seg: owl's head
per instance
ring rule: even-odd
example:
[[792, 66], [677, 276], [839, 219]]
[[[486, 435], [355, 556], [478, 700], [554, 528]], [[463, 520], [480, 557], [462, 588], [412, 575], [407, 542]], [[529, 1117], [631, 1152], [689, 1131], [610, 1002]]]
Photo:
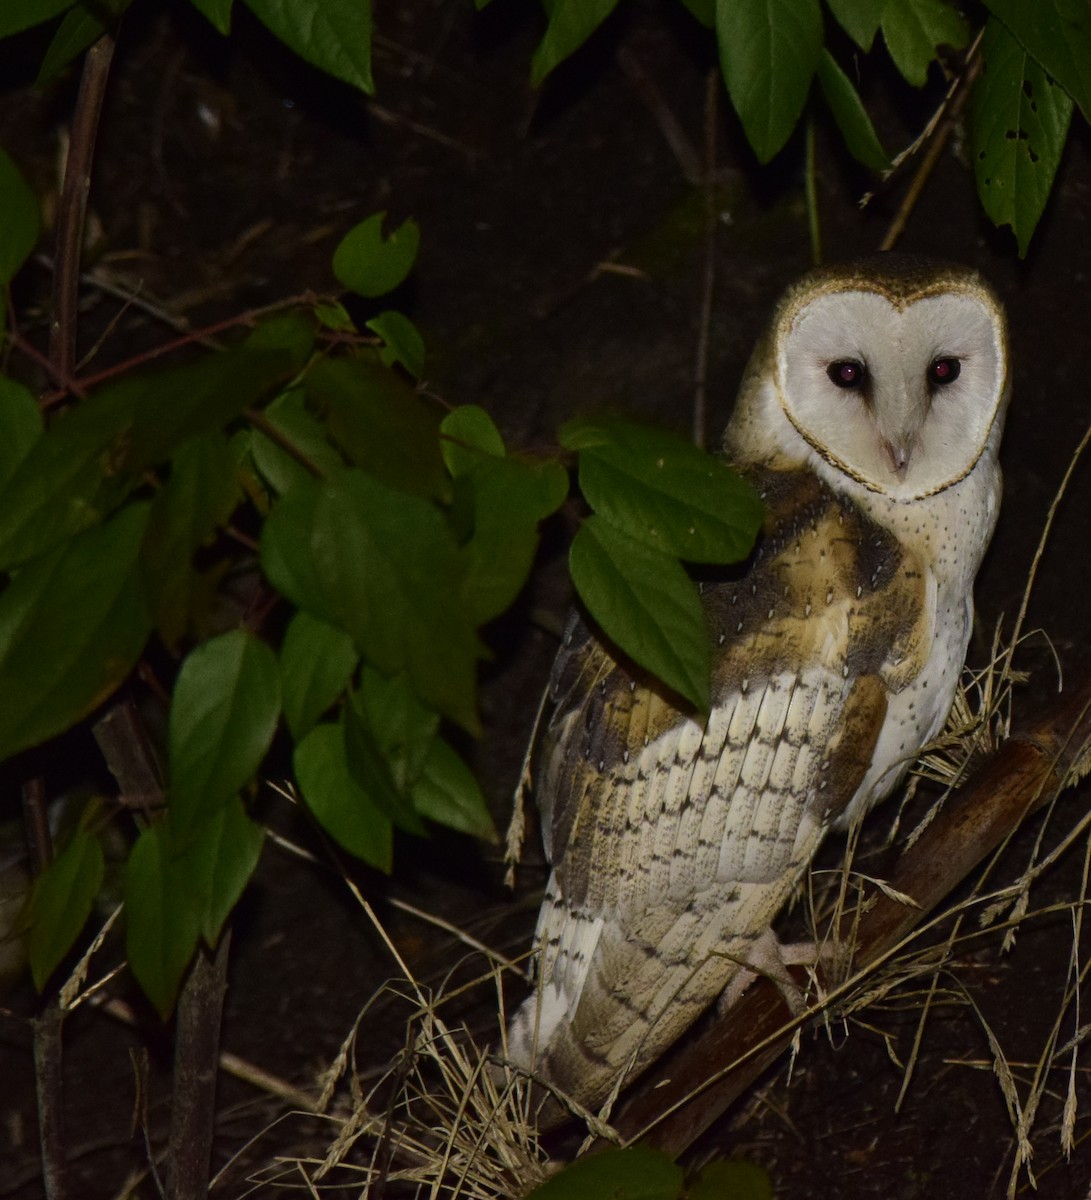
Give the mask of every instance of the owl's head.
[[[776, 438], [781, 455], [811, 449], [823, 474], [835, 473], [894, 500], [916, 499], [942, 491], [967, 476], [987, 449], [995, 450], [1009, 393], [1006, 328], [1002, 308], [995, 294], [973, 269], [881, 254], [851, 265], [817, 269], [788, 290], [776, 309], [769, 334], [751, 366], [740, 400], [739, 432], [752, 451]], [[764, 432], [755, 437], [759, 408]]]

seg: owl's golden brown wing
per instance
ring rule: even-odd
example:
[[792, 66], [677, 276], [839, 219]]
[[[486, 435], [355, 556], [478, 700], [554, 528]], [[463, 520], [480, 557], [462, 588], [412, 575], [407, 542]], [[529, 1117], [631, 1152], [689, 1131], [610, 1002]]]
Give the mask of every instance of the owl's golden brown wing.
[[683, 711], [654, 683], [625, 664], [579, 621], [571, 624], [550, 685], [553, 713], [532, 769], [553, 874], [538, 924], [539, 988], [513, 1021], [508, 1045], [514, 1060], [537, 1070], [588, 1105], [601, 1101], [623, 1072], [638, 1072], [675, 1039], [747, 964], [817, 848], [830, 822], [866, 788], [885, 791], [902, 772], [897, 762], [877, 772], [872, 756], [887, 714], [887, 697], [909, 676], [928, 636], [927, 582], [891, 536], [805, 475], [786, 474], [762, 479], [769, 514], [761, 547], [739, 580], [705, 585], [703, 597], [716, 647], [712, 709], [706, 717]]

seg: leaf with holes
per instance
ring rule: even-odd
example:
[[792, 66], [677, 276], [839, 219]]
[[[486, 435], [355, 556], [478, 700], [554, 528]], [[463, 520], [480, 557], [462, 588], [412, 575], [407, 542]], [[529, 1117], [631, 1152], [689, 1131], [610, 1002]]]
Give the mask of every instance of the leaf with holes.
[[409, 218], [384, 238], [382, 226], [387, 213], [381, 212], [369, 217], [351, 229], [342, 239], [334, 251], [332, 267], [335, 277], [347, 289], [366, 298], [373, 298], [391, 291], [405, 280], [415, 261], [420, 239], [419, 226]]
[[999, 18], [1044, 71], [1060, 84], [1080, 108], [1086, 119], [1091, 120], [1091, 21], [1086, 0], [1034, 0], [1033, 4], [1024, 0], [985, 0], [986, 6], [995, 17]]
[[574, 585], [592, 617], [620, 649], [701, 710], [708, 710], [710, 688], [710, 653], [708, 628], [698, 591], [676, 559], [625, 534], [595, 514], [582, 523], [569, 551], [569, 568]]
[[1066, 140], [1073, 106], [1071, 98], [1052, 81], [999, 20], [989, 18], [983, 40], [983, 67], [971, 97], [970, 134], [978, 192], [985, 211], [997, 226], [1009, 225], [1016, 235], [1020, 257], [1024, 255], [1049, 196]]

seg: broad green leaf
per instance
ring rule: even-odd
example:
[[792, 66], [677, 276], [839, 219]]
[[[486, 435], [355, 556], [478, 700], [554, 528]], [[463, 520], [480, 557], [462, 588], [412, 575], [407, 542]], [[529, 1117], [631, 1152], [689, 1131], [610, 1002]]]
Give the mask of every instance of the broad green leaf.
[[695, 1181], [686, 1188], [686, 1200], [760, 1200], [775, 1200], [768, 1173], [758, 1165], [740, 1160], [714, 1160], [704, 1167]]
[[411, 787], [411, 796], [417, 812], [427, 818], [450, 828], [492, 841], [496, 840], [495, 827], [476, 778], [462, 759], [445, 740], [437, 738], [432, 741], [420, 776]]
[[275, 503], [262, 529], [260, 548], [262, 569], [277, 591], [295, 604], [332, 624], [338, 624], [337, 605], [327, 598], [327, 589], [320, 575], [313, 548], [316, 520], [321, 494], [320, 483], [306, 477]]
[[28, 934], [28, 955], [35, 986], [40, 992], [56, 968], [71, 948], [90, 914], [104, 876], [104, 855], [99, 840], [83, 828], [78, 828], [69, 843], [34, 884], [30, 902], [30, 926]]
[[365, 323], [366, 327], [382, 339], [384, 344], [378, 352], [383, 365], [389, 367], [399, 363], [413, 378], [420, 378], [423, 372], [424, 358], [424, 345], [422, 337], [414, 324], [402, 313], [392, 310], [387, 310]]
[[358, 655], [349, 635], [305, 611], [300, 611], [294, 616], [287, 629], [279, 658], [283, 709], [286, 722], [294, 738], [298, 743], [346, 687], [358, 662]]
[[39, 87], [56, 77], [66, 66], [98, 40], [120, 17], [129, 6], [133, 0], [96, 0], [89, 5], [78, 3], [66, 13], [44, 56], [35, 84]]
[[7, 480], [43, 433], [44, 425], [41, 410], [37, 400], [27, 388], [13, 380], [0, 376], [0, 486]]
[[352, 333], [356, 331], [355, 323], [345, 307], [338, 301], [317, 303], [314, 308], [314, 314], [322, 326], [334, 332]]
[[464, 405], [456, 408], [446, 415], [440, 425], [442, 454], [449, 473], [456, 478], [465, 474], [479, 465], [486, 456], [502, 458], [506, 455], [502, 437], [491, 417], [484, 409], [476, 405]]
[[827, 50], [823, 49], [817, 69], [817, 73], [824, 97], [845, 141], [848, 151], [863, 165], [876, 172], [889, 170], [890, 160], [879, 140], [867, 111], [851, 81]]
[[197, 912], [203, 938], [210, 947], [215, 947], [224, 924], [256, 869], [263, 845], [264, 833], [263, 828], [249, 818], [240, 799], [236, 795], [199, 829], [195, 839], [173, 862], [171, 871], [176, 887]]
[[937, 46], [944, 45], [960, 48], [968, 41], [968, 28], [963, 17], [944, 0], [891, 0], [883, 9], [882, 32], [890, 54], [903, 77], [913, 86], [920, 87], [926, 82], [929, 67], [935, 59]]
[[[0, 225], [0, 286], [9, 283], [34, 249], [40, 230], [40, 212], [37, 199], [13, 161], [4, 151], [0, 149], [0, 212], [4, 213]], [[5, 18], [0, 15], [0, 30]]]
[[130, 967], [141, 988], [162, 1016], [166, 1017], [173, 1007], [181, 979], [196, 950], [201, 934], [200, 914], [185, 884], [185, 872], [172, 857], [172, 839], [168, 822], [161, 822], [143, 830], [132, 850], [123, 877], [126, 920], [126, 949]]
[[1020, 257], [1024, 255], [1050, 193], [1067, 136], [1073, 106], [1071, 98], [1052, 81], [999, 20], [990, 17], [986, 25], [983, 44], [983, 65], [971, 98], [970, 126], [972, 151], [979, 197], [988, 216], [998, 226], [1009, 225], [1016, 235]]
[[675, 559], [623, 533], [601, 517], [593, 515], [583, 522], [569, 550], [570, 576], [585, 606], [606, 635], [626, 654], [698, 708], [707, 710], [709, 702], [710, 648], [708, 626], [696, 586]]
[[[576, 1159], [530, 1193], [526, 1200], [679, 1200], [682, 1194], [683, 1172], [664, 1152], [636, 1145], [625, 1148], [614, 1147]], [[735, 1200], [725, 1193], [722, 1200]]]
[[80, 533], [51, 553], [24, 566], [0, 595], [0, 761], [25, 748], [40, 744], [65, 731], [100, 704], [125, 678], [143, 650], [151, 625], [138, 564], [138, 554], [148, 519], [147, 504], [129, 506], [104, 526]]
[[475, 667], [483, 649], [460, 602], [461, 556], [442, 514], [427, 501], [392, 490], [359, 471], [343, 471], [323, 484], [316, 511], [312, 548], [326, 603], [337, 612], [337, 623], [351, 634], [362, 654], [387, 676], [406, 670], [420, 698], [474, 733], [479, 729], [475, 700]]
[[341, 718], [345, 755], [350, 774], [371, 800], [396, 826], [408, 832], [423, 835], [426, 831], [413, 806], [407, 791], [400, 788], [394, 777], [394, 766], [386, 753], [370, 723], [370, 716], [361, 696], [358, 692], [342, 709]]
[[49, 20], [70, 8], [75, 0], [5, 0], [0, 6], [0, 38], [5, 38], [12, 34]]
[[218, 32], [225, 36], [230, 33], [231, 15], [234, 0], [189, 0], [193, 5], [214, 27]]
[[413, 265], [418, 250], [420, 234], [418, 224], [409, 218], [385, 238], [382, 231], [386, 212], [372, 215], [357, 225], [346, 234], [336, 248], [333, 257], [333, 272], [338, 281], [347, 289], [366, 298], [373, 298], [391, 291], [404, 281]]
[[289, 357], [290, 370], [295, 373], [303, 370], [314, 350], [317, 318], [310, 311], [288, 311], [267, 317], [258, 323], [242, 344], [242, 348], [249, 352], [260, 351], [285, 351]]
[[532, 84], [537, 87], [555, 67], [574, 53], [608, 17], [617, 5], [618, 0], [551, 0], [548, 27], [532, 58]]
[[[323, 425], [307, 407], [305, 394], [301, 388], [293, 388], [275, 398], [263, 411], [264, 419], [323, 475], [344, 466], [344, 459], [330, 442]], [[255, 425], [250, 447], [255, 466], [275, 492], [284, 494], [296, 483], [314, 478], [314, 474], [296, 458]]]
[[390, 489], [358, 470], [336, 472], [327, 482], [297, 486], [277, 503], [267, 521], [262, 538], [262, 566], [276, 588], [301, 607], [349, 632], [361, 653], [387, 676], [406, 670], [420, 698], [472, 731], [478, 728], [475, 706], [475, 665], [483, 650], [460, 600], [462, 557], [442, 512], [423, 499]]
[[343, 848], [380, 870], [389, 872], [392, 865], [393, 839], [391, 821], [356, 782], [349, 770], [341, 726], [327, 723], [316, 726], [296, 748], [294, 756], [294, 773], [304, 800], [321, 825]]
[[839, 24], [865, 53], [870, 51], [875, 35], [879, 29], [884, 10], [891, 0], [826, 0], [830, 10]]
[[365, 665], [361, 675], [360, 688], [353, 701], [358, 713], [362, 712], [379, 748], [386, 760], [394, 783], [399, 792], [404, 794], [420, 776], [438, 730], [440, 716], [419, 701], [404, 673], [387, 677]]
[[593, 509], [629, 536], [670, 555], [695, 562], [722, 563], [738, 561], [750, 551], [762, 518], [762, 507], [753, 489], [724, 463], [677, 436], [622, 421], [572, 423], [560, 432], [563, 446], [579, 452], [579, 475], [582, 492]]
[[474, 469], [456, 479], [456, 508], [469, 510], [473, 530], [462, 551], [464, 567], [461, 593], [475, 624], [490, 620], [509, 608], [527, 580], [539, 543], [538, 523], [562, 504], [568, 492], [568, 474], [557, 462], [476, 456]]
[[721, 66], [731, 100], [739, 115], [748, 140], [760, 162], [768, 162], [784, 145], [797, 123], [808, 94], [823, 42], [822, 18], [818, 0], [717, 0], [717, 29]]
[[202, 583], [192, 563], [195, 551], [210, 540], [218, 528], [226, 522], [240, 498], [233, 453], [223, 433], [215, 432], [185, 442], [172, 457], [170, 477], [152, 500], [150, 520], [141, 555], [146, 589], [158, 632], [168, 646], [174, 647], [188, 630], [195, 600], [202, 592]]
[[419, 495], [445, 498], [449, 486], [441, 455], [439, 429], [442, 414], [436, 405], [418, 394], [397, 374], [372, 359], [326, 359], [309, 372], [305, 384], [313, 406], [326, 417], [331, 437], [351, 460], [388, 486]]
[[716, 0], [680, 0], [683, 4], [699, 23], [711, 30], [715, 25]]
[[327, 73], [369, 94], [374, 92], [371, 64], [372, 21], [370, 0], [246, 0], [247, 5], [264, 24], [298, 56]]
[[182, 664], [174, 689], [169, 716], [169, 798], [172, 827], [180, 838], [190, 838], [254, 777], [271, 742], [280, 710], [279, 670], [273, 651], [253, 634], [239, 629], [197, 645]]
[[1080, 108], [1086, 119], [1091, 120], [1091, 21], [1086, 0], [985, 0], [986, 7], [1007, 26], [1009, 30], [1044, 71], [1063, 87]]

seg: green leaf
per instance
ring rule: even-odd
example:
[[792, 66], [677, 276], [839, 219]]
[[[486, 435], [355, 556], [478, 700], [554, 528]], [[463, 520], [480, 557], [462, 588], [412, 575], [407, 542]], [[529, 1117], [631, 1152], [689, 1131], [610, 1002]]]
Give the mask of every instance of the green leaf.
[[962, 16], [944, 0], [893, 0], [884, 6], [882, 24], [884, 39], [895, 63], [904, 78], [913, 86], [920, 87], [926, 82], [929, 67], [935, 59], [937, 46], [944, 45], [960, 48], [968, 41], [968, 28]]
[[418, 395], [402, 378], [376, 361], [364, 359], [326, 359], [309, 372], [306, 383], [309, 398], [316, 409], [326, 417], [330, 435], [351, 460], [388, 486], [418, 495], [445, 498], [449, 487], [441, 456], [439, 430], [441, 415], [436, 405]]
[[400, 788], [394, 777], [394, 767], [371, 724], [371, 714], [358, 692], [340, 713], [346, 760], [350, 774], [371, 800], [397, 827], [414, 834], [423, 835], [426, 831], [413, 806], [408, 793]]
[[[4, 151], [0, 148], [0, 210], [4, 214], [0, 225], [0, 286], [9, 283], [35, 247], [40, 230], [40, 212], [37, 199], [13, 161]], [[0, 16], [0, 36], [3, 36], [2, 28], [5, 17]]]
[[279, 659], [284, 716], [294, 739], [299, 742], [303, 737], [343, 691], [350, 680], [359, 658], [349, 635], [304, 611], [300, 611], [293, 617], [286, 632]]
[[[263, 410], [264, 418], [324, 475], [344, 466], [344, 460], [330, 442], [324, 426], [307, 407], [306, 396], [302, 389], [293, 388], [277, 397]], [[250, 447], [255, 466], [274, 491], [283, 494], [298, 482], [313, 479], [312, 473], [255, 425]]]
[[674, 558], [628, 536], [595, 514], [583, 522], [569, 550], [570, 576], [585, 606], [607, 636], [625, 653], [698, 708], [708, 709], [710, 660], [709, 632], [697, 588]]
[[472, 535], [463, 548], [464, 572], [461, 592], [474, 623], [485, 623], [506, 610], [514, 602], [530, 572], [539, 542], [538, 523], [562, 504], [568, 492], [568, 473], [556, 462], [478, 456], [473, 470], [456, 480], [456, 510], [462, 493], [470, 493], [461, 505], [472, 511]]
[[341, 726], [327, 723], [316, 726], [295, 749], [294, 772], [305, 802], [322, 826], [343, 848], [380, 870], [389, 872], [392, 866], [393, 838], [391, 822], [349, 772]]
[[411, 376], [418, 379], [422, 375], [424, 362], [424, 344], [421, 335], [412, 321], [401, 313], [393, 310], [387, 310], [365, 323], [366, 327], [382, 339], [384, 344], [379, 351], [380, 358], [384, 366], [402, 365]]
[[352, 333], [356, 331], [355, 323], [345, 307], [338, 301], [317, 303], [314, 308], [315, 316], [323, 327], [338, 333]]
[[0, 486], [9, 478], [43, 433], [44, 425], [40, 407], [35, 397], [27, 388], [13, 380], [0, 376]]
[[371, 59], [372, 21], [370, 0], [246, 0], [247, 5], [264, 24], [298, 56], [327, 73], [369, 94], [374, 94]]
[[822, 92], [845, 141], [846, 147], [855, 159], [873, 171], [882, 172], [890, 169], [890, 160], [879, 140], [870, 118], [851, 81], [827, 50], [823, 49], [818, 66], [817, 73]]
[[483, 651], [472, 622], [459, 603], [461, 557], [442, 514], [426, 501], [394, 491], [358, 471], [343, 471], [324, 485], [316, 514], [313, 550], [326, 600], [338, 613], [338, 623], [351, 634], [362, 654], [387, 676], [405, 670], [421, 698], [474, 733], [479, 729], [475, 701], [475, 663]]
[[826, 0], [830, 10], [838, 22], [845, 31], [865, 53], [870, 51], [875, 36], [880, 26], [884, 10], [891, 0]]
[[41, 992], [50, 976], [71, 948], [90, 914], [104, 876], [104, 855], [98, 839], [84, 829], [78, 828], [69, 843], [35, 882], [30, 900], [28, 944], [28, 955], [35, 987]]
[[249, 818], [240, 799], [236, 795], [203, 825], [188, 848], [173, 861], [170, 873], [176, 892], [175, 903], [189, 903], [197, 913], [202, 935], [209, 946], [214, 948], [224, 924], [256, 869], [264, 841], [264, 829]]
[[553, 0], [549, 6], [549, 25], [532, 58], [532, 84], [537, 87], [556, 66], [574, 53], [608, 17], [617, 5], [618, 0]]
[[314, 555], [313, 541], [321, 491], [318, 481], [306, 478], [288, 491], [273, 507], [263, 527], [260, 546], [262, 569], [277, 591], [300, 607], [332, 624], [339, 624], [336, 605], [327, 599], [327, 590], [319, 574], [319, 567]]
[[193, 565], [193, 555], [228, 519], [240, 497], [232, 451], [223, 433], [215, 432], [185, 442], [172, 457], [170, 478], [153, 498], [149, 524], [141, 555], [145, 585], [158, 631], [166, 644], [173, 648], [188, 630], [195, 602], [202, 591], [202, 583]]
[[476, 778], [462, 759], [446, 741], [437, 737], [430, 744], [421, 775], [412, 785], [411, 794], [414, 806], [420, 815], [453, 829], [495, 842], [497, 838], [495, 827]]
[[40, 87], [54, 78], [71, 62], [102, 36], [108, 28], [114, 26], [119, 18], [130, 5], [133, 0], [97, 0], [88, 6], [78, 3], [67, 12], [46, 51], [34, 86]]
[[1091, 21], [1086, 0], [992, 0], [986, 0], [986, 7], [1007, 26], [1009, 30], [1044, 71], [1060, 84], [1077, 104], [1087, 120], [1091, 120]]
[[479, 728], [475, 708], [475, 665], [483, 650], [460, 600], [462, 559], [443, 514], [427, 501], [389, 488], [357, 470], [342, 470], [323, 482], [294, 488], [274, 506], [262, 535], [262, 565], [274, 586], [296, 604], [349, 632], [361, 653], [387, 676], [406, 670], [420, 698], [473, 732]]
[[221, 34], [226, 36], [230, 33], [231, 15], [234, 0], [189, 0], [192, 4], [214, 27]]
[[714, 1160], [705, 1166], [694, 1183], [687, 1188], [685, 1195], [688, 1200], [773, 1200], [773, 1192], [768, 1173], [756, 1164], [739, 1160]]
[[185, 885], [185, 872], [172, 858], [172, 840], [168, 822], [161, 822], [143, 829], [129, 857], [123, 879], [126, 919], [126, 949], [130, 967], [139, 985], [162, 1016], [166, 1017], [173, 1007], [181, 979], [196, 950], [201, 934], [200, 916]]
[[971, 98], [970, 134], [978, 193], [986, 213], [997, 226], [1009, 225], [1015, 234], [1022, 257], [1049, 197], [1068, 131], [1073, 105], [1069, 96], [1049, 78], [1000, 21], [991, 17], [984, 28], [983, 65]]
[[717, 30], [722, 70], [733, 105], [739, 115], [748, 140], [760, 162], [766, 163], [784, 146], [802, 112], [823, 43], [822, 19], [818, 0], [717, 0]]
[[75, 0], [5, 0], [0, 7], [0, 39], [5, 38], [12, 34], [49, 20], [70, 8]]
[[439, 428], [442, 436], [441, 449], [445, 464], [452, 477], [458, 478], [477, 467], [485, 456], [504, 458], [506, 452], [502, 437], [491, 417], [484, 409], [476, 405], [464, 405], [455, 408], [445, 416]]
[[527, 1200], [677, 1200], [682, 1194], [683, 1172], [664, 1152], [636, 1145], [625, 1148], [612, 1148], [577, 1159], [552, 1176], [528, 1195]]
[[42, 743], [68, 729], [97, 706], [121, 683], [141, 654], [151, 626], [137, 559], [149, 515], [146, 504], [127, 507], [105, 526], [81, 533], [48, 555], [24, 566], [0, 595], [0, 760]]
[[271, 742], [280, 710], [279, 669], [271, 648], [251, 633], [238, 629], [196, 646], [183, 663], [174, 688], [169, 717], [169, 796], [171, 821], [177, 835], [188, 839], [254, 777]]
[[402, 795], [420, 777], [438, 730], [439, 718], [437, 713], [420, 702], [404, 673], [388, 677], [365, 665], [361, 675], [360, 689], [353, 701], [358, 713], [362, 712], [380, 750], [387, 761], [395, 787]]
[[336, 248], [333, 257], [333, 272], [338, 281], [346, 288], [365, 298], [377, 297], [393, 290], [407, 277], [416, 257], [420, 236], [418, 224], [411, 219], [407, 219], [387, 237], [383, 237], [382, 228], [386, 212], [373, 215], [357, 225], [346, 234]]
[[591, 507], [625, 533], [664, 553], [694, 562], [725, 563], [737, 561], [749, 553], [762, 519], [762, 506], [753, 489], [718, 458], [714, 458], [680, 437], [623, 421], [571, 423], [561, 431], [561, 441], [566, 448], [579, 451], [580, 486]]

